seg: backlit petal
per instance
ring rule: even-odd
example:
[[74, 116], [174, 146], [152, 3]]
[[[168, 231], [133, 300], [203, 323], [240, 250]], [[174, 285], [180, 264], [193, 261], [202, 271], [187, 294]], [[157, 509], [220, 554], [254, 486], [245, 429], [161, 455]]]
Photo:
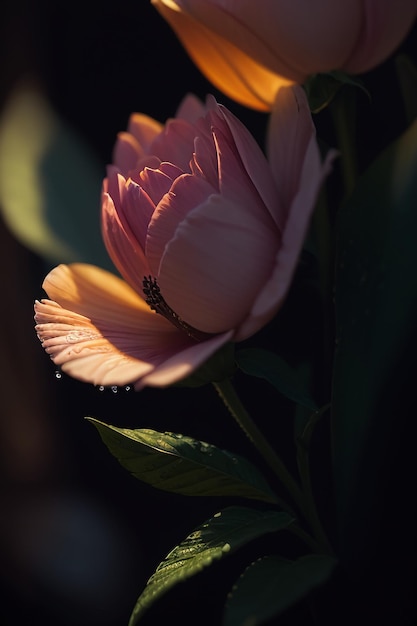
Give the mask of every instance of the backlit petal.
[[[133, 182], [125, 205], [126, 213], [122, 211], [117, 212], [113, 201], [109, 194], [103, 192], [102, 207], [102, 234], [107, 249], [116, 267], [128, 283], [135, 289], [137, 293], [141, 293], [143, 276], [149, 274], [149, 266], [142, 247], [142, 242], [137, 237], [125, 216], [129, 211], [129, 203], [136, 218], [135, 228], [140, 238], [146, 231], [149, 215], [153, 208], [151, 201], [145, 198], [146, 194], [137, 187], [133, 187]], [[148, 206], [148, 212], [144, 209], [141, 213], [135, 214], [134, 199], [140, 196], [142, 201], [142, 208]]]
[[151, 311], [144, 301], [122, 280], [97, 267], [81, 264], [68, 266], [59, 266], [50, 272], [44, 282], [44, 289], [52, 300], [43, 300], [35, 304], [36, 331], [44, 347], [56, 364], [69, 374], [81, 380], [104, 385], [119, 385], [133, 382], [182, 350], [193, 344], [184, 332], [179, 331], [163, 317]]
[[287, 85], [294, 80], [301, 79], [305, 76], [293, 72], [293, 77], [285, 78], [270, 70], [256, 61], [247, 54], [231, 43], [227, 37], [223, 37], [194, 19], [189, 14], [177, 11], [174, 3], [154, 0], [155, 6], [175, 31], [191, 58], [213, 84], [221, 91], [231, 98], [244, 105], [262, 111], [268, 111], [274, 102], [275, 94], [280, 86]]

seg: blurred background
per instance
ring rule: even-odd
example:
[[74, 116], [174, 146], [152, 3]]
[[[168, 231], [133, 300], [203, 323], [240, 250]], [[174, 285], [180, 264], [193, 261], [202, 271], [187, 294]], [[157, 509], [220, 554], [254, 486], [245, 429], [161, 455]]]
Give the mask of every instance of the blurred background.
[[[33, 301], [43, 296], [41, 285], [45, 274], [57, 263], [70, 261], [77, 252], [85, 260], [111, 267], [98, 235], [100, 186], [118, 131], [125, 129], [130, 112], [141, 111], [161, 121], [173, 115], [180, 101], [189, 90], [204, 98], [209, 91], [228, 106], [262, 142], [266, 116], [241, 108], [216, 92], [195, 68], [165, 22], [148, 2], [102, 3], [97, 9], [85, 2], [59, 3], [5, 0], [1, 7], [0, 35], [0, 191], [0, 277], [3, 295], [0, 310], [0, 625], [7, 626], [40, 623], [44, 626], [126, 626], [132, 607], [152, 571], [169, 550], [224, 503], [183, 498], [152, 490], [130, 476], [109, 453], [92, 425], [83, 418], [88, 415], [119, 426], [183, 432], [251, 457], [252, 450], [211, 389], [146, 389], [142, 392], [101, 390], [59, 375], [41, 348], [33, 329]], [[386, 95], [396, 87], [392, 65], [385, 65], [368, 78], [381, 108], [367, 109], [363, 131], [364, 163], [405, 128], [405, 115], [397, 98]], [[182, 623], [217, 624], [215, 599], [201, 609], [202, 587], [195, 584], [175, 602], [186, 602], [191, 615]], [[315, 351], [315, 309], [310, 305], [296, 308], [302, 318], [298, 350]], [[272, 410], [267, 390], [252, 401], [263, 415]], [[55, 223], [62, 245], [51, 244], [45, 218]], [[320, 136], [331, 144], [326, 118], [318, 118]], [[405, 51], [415, 54], [415, 29], [403, 46]], [[31, 211], [42, 218], [44, 229], [30, 222]], [[38, 158], [44, 159], [36, 177], [31, 169]], [[289, 303], [304, 297], [294, 288]], [[66, 217], [58, 217], [63, 204]]]

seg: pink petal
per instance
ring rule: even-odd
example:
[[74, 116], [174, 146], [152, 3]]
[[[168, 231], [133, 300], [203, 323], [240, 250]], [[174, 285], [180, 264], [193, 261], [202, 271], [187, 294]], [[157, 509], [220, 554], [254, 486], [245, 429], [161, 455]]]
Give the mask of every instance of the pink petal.
[[125, 177], [129, 176], [129, 174], [136, 166], [140, 158], [144, 156], [143, 150], [135, 137], [127, 132], [118, 133], [116, 142], [113, 151], [113, 162]]
[[362, 12], [363, 25], [358, 39], [355, 43], [352, 55], [343, 65], [344, 70], [351, 73], [362, 73], [370, 70], [387, 59], [403, 41], [411, 29], [417, 15], [417, 5], [416, 0], [404, 0], [394, 3], [390, 0], [364, 0]]
[[[267, 138], [267, 150], [269, 162], [274, 176], [281, 200], [281, 206], [288, 211], [291, 206], [292, 201], [299, 187], [299, 181], [307, 148], [311, 140], [316, 134], [315, 129], [304, 90], [300, 86], [282, 87], [278, 92], [276, 100], [270, 117]], [[285, 212], [282, 216], [284, 223], [287, 217]]]
[[158, 281], [162, 295], [170, 307], [186, 322], [195, 328], [208, 333], [220, 333], [239, 326], [248, 314], [257, 295], [272, 273], [279, 241], [272, 229], [265, 227], [256, 210], [247, 210], [244, 204], [237, 204], [217, 195], [212, 195], [202, 204], [189, 213], [179, 225], [162, 258]]
[[192, 209], [206, 201], [207, 197], [215, 191], [204, 179], [195, 177], [188, 174], [184, 174], [175, 181], [169, 193], [164, 196], [154, 213], [148, 231], [148, 235], [146, 245], [146, 257], [151, 269], [151, 273], [157, 278], [160, 270], [160, 262], [168, 242], [173, 238], [179, 224]]
[[331, 170], [331, 166], [336, 155], [336, 151], [330, 151], [326, 157], [324, 164], [321, 164], [319, 151], [314, 137], [312, 137], [308, 146], [301, 175], [299, 190], [290, 209], [281, 244], [276, 257], [275, 270], [260, 292], [250, 313], [236, 333], [236, 341], [241, 341], [252, 335], [276, 314], [282, 304], [290, 286], [315, 204], [322, 182]]
[[138, 390], [143, 388], [146, 385], [161, 387], [169, 385], [178, 381], [188, 376], [201, 365], [222, 346], [228, 342], [232, 337], [234, 331], [230, 331], [194, 345], [168, 359], [149, 374], [145, 375], [135, 386]]
[[129, 117], [128, 128], [128, 132], [136, 139], [142, 150], [142, 153], [149, 153], [152, 143], [155, 139], [163, 130], [163, 125], [157, 121], [150, 117], [141, 113], [134, 113]]
[[60, 265], [49, 273], [44, 282], [44, 289], [54, 301], [44, 300], [35, 303], [36, 331], [46, 350], [56, 365], [61, 366], [63, 371], [78, 379], [98, 385], [121, 385], [134, 382], [174, 355], [193, 344], [185, 333], [180, 332], [163, 317], [151, 311], [144, 301], [125, 283], [114, 275], [93, 266], [81, 264], [69, 266]]
[[[168, 163], [161, 163], [158, 169], [146, 167], [140, 172], [136, 179], [141, 187], [145, 192], [155, 206], [159, 203], [162, 198], [170, 189], [175, 179], [183, 173], [179, 168], [172, 164]], [[147, 228], [145, 232], [146, 235]]]
[[[249, 175], [243, 165], [240, 153], [236, 152], [236, 147], [234, 143], [230, 141], [230, 135], [226, 137], [220, 129], [213, 128], [214, 139], [218, 156], [218, 174], [220, 185], [220, 191], [221, 195], [235, 203], [245, 206], [250, 213], [256, 211], [258, 220], [262, 222], [266, 227], [272, 229], [278, 234], [280, 231], [273, 219], [270, 212], [263, 202], [263, 195], [262, 190], [255, 188], [253, 179]], [[279, 208], [279, 197], [270, 173], [264, 176], [272, 182], [272, 187], [270, 190], [270, 205], [274, 204], [274, 209]], [[261, 155], [259, 166], [268, 173], [270, 169], [265, 158]], [[263, 190], [267, 189], [267, 182]]]
[[[141, 191], [139, 186], [131, 183], [125, 196], [122, 209], [116, 210], [113, 200], [108, 193], [103, 193], [102, 206], [102, 234], [107, 249], [115, 265], [124, 278], [138, 293], [142, 293], [142, 281], [144, 276], [149, 274], [149, 266], [143, 250], [143, 245], [148, 224], [154, 206], [144, 192]], [[134, 232], [131, 226], [130, 222], [133, 222]]]
[[282, 227], [281, 213], [282, 213], [276, 186], [265, 156], [257, 143], [251, 134], [243, 124], [229, 111], [224, 107], [217, 105], [213, 99], [208, 99], [211, 107], [212, 124], [215, 128], [218, 127], [222, 132], [224, 137], [231, 136], [235, 147], [235, 151], [259, 195], [279, 228]]
[[204, 105], [199, 98], [198, 98], [193, 94], [190, 93], [185, 96], [179, 106], [176, 113], [176, 118], [183, 119], [192, 124], [194, 124], [197, 120], [205, 115], [206, 110]]
[[150, 149], [152, 153], [162, 161], [172, 162], [184, 172], [190, 172], [189, 164], [193, 154], [194, 147], [195, 129], [194, 125], [180, 119], [171, 119], [165, 124], [164, 131], [156, 137]]

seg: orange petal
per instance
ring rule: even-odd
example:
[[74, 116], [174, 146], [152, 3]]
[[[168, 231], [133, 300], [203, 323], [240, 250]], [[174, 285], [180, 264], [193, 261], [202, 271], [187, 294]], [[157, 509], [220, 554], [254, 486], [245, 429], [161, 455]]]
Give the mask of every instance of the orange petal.
[[82, 264], [76, 264], [69, 266], [60, 265], [49, 273], [42, 286], [54, 301], [44, 300], [35, 302], [36, 331], [45, 349], [56, 365], [61, 366], [63, 371], [78, 379], [98, 385], [122, 385], [134, 382], [174, 355], [193, 344], [186, 334], [179, 331], [164, 318], [151, 311], [148, 306], [124, 281], [109, 273], [96, 267]]
[[179, 10], [173, 2], [152, 2], [174, 30], [193, 61], [211, 82], [227, 96], [248, 107], [262, 111], [270, 110], [274, 101], [275, 94], [279, 87], [292, 83], [293, 81], [278, 75], [257, 62], [221, 36], [210, 30], [189, 15]]

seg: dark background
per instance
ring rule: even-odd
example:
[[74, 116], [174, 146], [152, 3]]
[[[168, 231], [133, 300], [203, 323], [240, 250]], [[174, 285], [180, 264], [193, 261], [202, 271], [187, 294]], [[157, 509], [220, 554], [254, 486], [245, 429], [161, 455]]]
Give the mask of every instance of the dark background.
[[[33, 299], [42, 297], [41, 284], [46, 271], [45, 261], [19, 243], [0, 220], [0, 274], [2, 283], [0, 378], [0, 625], [11, 626], [40, 623], [44, 626], [126, 626], [132, 608], [148, 577], [165, 554], [198, 524], [226, 504], [220, 500], [208, 501], [156, 492], [132, 478], [109, 453], [92, 425], [83, 419], [87, 415], [116, 425], [177, 431], [206, 440], [255, 460], [256, 456], [210, 386], [203, 389], [146, 389], [140, 393], [100, 391], [68, 378], [55, 379], [53, 363], [44, 355], [33, 330]], [[217, 92], [195, 68], [165, 22], [148, 2], [125, 2], [92, 8], [88, 3], [8, 2], [2, 4], [0, 30], [0, 114], [14, 85], [22, 77], [35, 78], [57, 113], [92, 146], [103, 165], [103, 177], [117, 132], [125, 128], [131, 111], [142, 111], [161, 121], [173, 115], [182, 97], [190, 90], [202, 98], [210, 91], [246, 123], [261, 142], [267, 117], [240, 107]], [[365, 77], [375, 97], [373, 106], [359, 97], [362, 113], [358, 134], [363, 144], [361, 169], [406, 126], [393, 65], [390, 61]], [[241, 566], [238, 557], [219, 572], [203, 574], [160, 604], [143, 623], [153, 623], [183, 616], [182, 624], [219, 624], [223, 601]], [[260, 335], [260, 342], [275, 341], [293, 357], [316, 354], [319, 314], [314, 297], [306, 288], [309, 276], [301, 270], [278, 322]], [[266, 386], [237, 379], [242, 395], [270, 435], [286, 437], [288, 429], [276, 416], [292, 412], [284, 399], [279, 407]], [[331, 145], [334, 141], [326, 114], [316, 116], [320, 137]], [[330, 492], [325, 459], [320, 496], [332, 517]], [[286, 330], [298, 321], [300, 330], [295, 347], [286, 345]], [[415, 29], [402, 48], [415, 55]], [[325, 372], [318, 386], [325, 397], [329, 382]], [[287, 623], [305, 623], [293, 613]], [[278, 545], [279, 550], [292, 550], [292, 544]], [[341, 177], [336, 165], [335, 187]], [[283, 451], [291, 463], [291, 450]]]

